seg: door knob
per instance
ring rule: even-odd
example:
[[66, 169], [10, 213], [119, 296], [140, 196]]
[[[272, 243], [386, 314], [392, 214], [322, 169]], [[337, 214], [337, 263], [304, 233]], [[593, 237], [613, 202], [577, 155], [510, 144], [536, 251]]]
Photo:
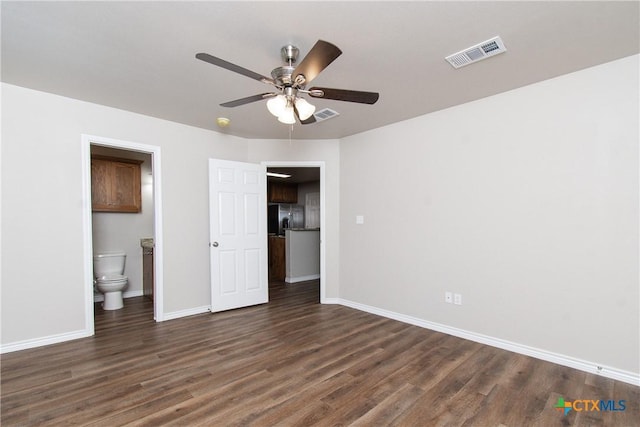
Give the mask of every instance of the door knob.
[[219, 243], [218, 242], [214, 242], [210, 245], [213, 247], [218, 247], [219, 245]]

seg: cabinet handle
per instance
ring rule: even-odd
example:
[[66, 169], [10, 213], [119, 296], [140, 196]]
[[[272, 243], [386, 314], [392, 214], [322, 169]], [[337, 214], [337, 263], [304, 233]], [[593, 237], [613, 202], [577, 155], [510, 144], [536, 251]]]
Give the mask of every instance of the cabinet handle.
[[219, 243], [218, 242], [214, 242], [210, 245], [213, 247], [218, 247], [219, 245]]

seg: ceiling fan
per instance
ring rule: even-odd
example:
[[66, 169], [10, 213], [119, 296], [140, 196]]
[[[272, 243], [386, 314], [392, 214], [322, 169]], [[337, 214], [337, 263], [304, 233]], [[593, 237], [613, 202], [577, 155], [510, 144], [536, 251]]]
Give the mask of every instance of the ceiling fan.
[[315, 107], [299, 96], [305, 94], [313, 98], [319, 98], [368, 104], [373, 104], [379, 99], [379, 94], [375, 92], [368, 92], [319, 87], [304, 88], [343, 52], [331, 43], [319, 39], [301, 62], [294, 67], [299, 54], [299, 49], [292, 45], [284, 46], [281, 50], [282, 59], [287, 64], [274, 69], [271, 73], [271, 78], [262, 75], [206, 53], [196, 53], [196, 58], [209, 63], [273, 86], [276, 90], [219, 104], [224, 107], [235, 107], [269, 98], [266, 108], [283, 123], [293, 124], [298, 120], [302, 125], [316, 122], [314, 115]]

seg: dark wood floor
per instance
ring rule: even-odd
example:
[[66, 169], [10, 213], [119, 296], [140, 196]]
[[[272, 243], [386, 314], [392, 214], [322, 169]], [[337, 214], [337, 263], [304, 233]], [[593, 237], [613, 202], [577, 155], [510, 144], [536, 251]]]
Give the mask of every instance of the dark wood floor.
[[[96, 307], [96, 335], [90, 338], [2, 355], [2, 426], [58, 425], [135, 426], [180, 425], [237, 426], [332, 426], [336, 425], [395, 426], [639, 426], [640, 388], [340, 306], [319, 304], [318, 282], [293, 285], [276, 285], [270, 289], [270, 304], [216, 314], [204, 314], [157, 324], [152, 320], [152, 304], [141, 298], [127, 299], [123, 310], [105, 312]], [[560, 396], [569, 401], [581, 399], [626, 399], [625, 412], [570, 412], [566, 417], [553, 407]]]

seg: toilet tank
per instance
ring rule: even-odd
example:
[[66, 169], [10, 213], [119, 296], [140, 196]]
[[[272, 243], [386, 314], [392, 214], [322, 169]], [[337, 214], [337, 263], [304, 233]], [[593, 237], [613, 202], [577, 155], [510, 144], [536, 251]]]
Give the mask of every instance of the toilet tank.
[[93, 261], [94, 276], [98, 277], [119, 275], [123, 275], [124, 271], [126, 254], [123, 252], [111, 252], [107, 253], [94, 254]]

